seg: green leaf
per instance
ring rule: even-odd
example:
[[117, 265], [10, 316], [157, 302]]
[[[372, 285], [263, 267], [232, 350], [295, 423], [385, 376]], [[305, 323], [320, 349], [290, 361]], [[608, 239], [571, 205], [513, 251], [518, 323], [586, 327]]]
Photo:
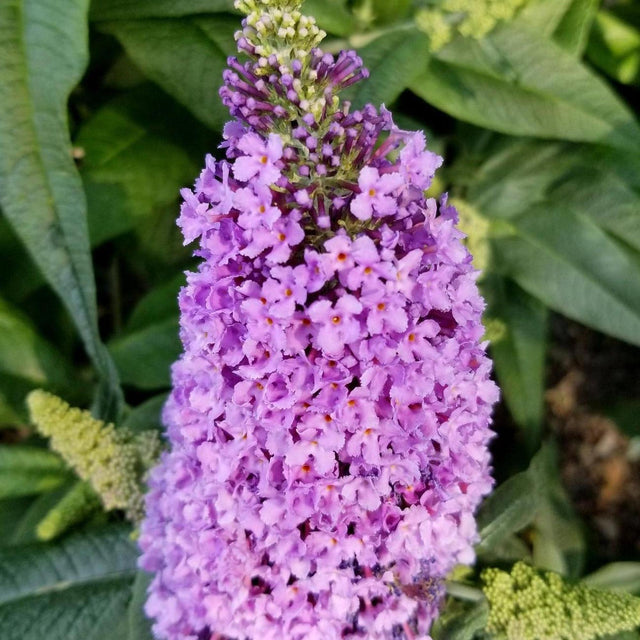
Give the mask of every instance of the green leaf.
[[550, 38], [561, 23], [573, 0], [529, 0], [517, 15], [514, 20], [515, 24], [534, 30], [538, 33]]
[[313, 16], [321, 28], [329, 32], [338, 36], [347, 36], [355, 30], [356, 26], [356, 22], [352, 13], [348, 10], [345, 0], [306, 0], [303, 5], [302, 12], [306, 15]]
[[87, 18], [88, 0], [7, 0], [0, 5], [0, 111], [3, 115], [0, 121], [0, 205], [32, 257], [67, 308], [83, 340], [85, 347], [102, 379], [100, 411], [108, 417], [119, 413], [121, 397], [114, 367], [99, 338], [94, 283], [87, 229], [85, 200], [80, 179], [72, 159], [68, 129], [66, 104], [69, 94], [81, 77], [87, 62]]
[[221, 15], [215, 18], [195, 17], [175, 19], [144, 19], [132, 21], [116, 21], [101, 23], [100, 28], [118, 38], [128, 54], [143, 73], [174, 97], [205, 124], [219, 131], [229, 118], [228, 111], [222, 104], [218, 93], [227, 59], [236, 49], [233, 35], [240, 25], [236, 17]]
[[557, 203], [561, 206], [567, 205], [587, 216], [597, 224], [640, 252], [640, 194], [614, 173], [603, 169], [586, 166], [586, 162], [574, 167], [573, 171], [565, 176], [549, 189], [547, 197], [550, 203]]
[[554, 33], [554, 40], [563, 48], [576, 57], [581, 57], [586, 47], [593, 21], [598, 10], [599, 0], [573, 0], [569, 8]]
[[[185, 140], [206, 141], [208, 137], [205, 129], [192, 119], [190, 115], [158, 89], [146, 86], [133, 91], [108, 103], [83, 125], [77, 136], [76, 145], [83, 149], [84, 157], [81, 172], [87, 196], [91, 241], [94, 246], [134, 227], [141, 218], [151, 216], [163, 206], [178, 209], [179, 188], [193, 181], [205, 152], [204, 145], [198, 143], [197, 151], [192, 154]], [[192, 158], [197, 156], [197, 164]]]
[[534, 205], [546, 201], [549, 189], [572, 167], [580, 161], [577, 151], [573, 145], [526, 140], [513, 141], [509, 140], [481, 161], [470, 159], [475, 167], [473, 178], [468, 187], [466, 198], [486, 216], [492, 218], [511, 218], [526, 211]]
[[182, 286], [185, 286], [185, 277], [182, 272], [173, 278], [168, 282], [164, 283], [153, 289], [142, 298], [136, 306], [131, 315], [127, 323], [127, 331], [130, 332], [136, 331], [164, 319], [175, 318], [178, 314], [178, 294]]
[[382, 25], [387, 25], [406, 17], [412, 5], [412, 0], [373, 0], [373, 12], [375, 16], [375, 22]]
[[515, 421], [524, 431], [527, 443], [532, 453], [539, 447], [544, 415], [544, 392], [548, 313], [545, 307], [536, 299], [531, 297], [514, 284], [497, 277], [491, 277], [483, 281], [482, 286], [489, 305], [488, 315], [503, 322], [506, 328], [505, 334], [498, 340], [491, 343], [491, 352], [499, 383], [508, 407]]
[[529, 471], [536, 484], [540, 498], [536, 515], [532, 534], [533, 548], [533, 563], [537, 567], [553, 571], [576, 580], [582, 573], [585, 557], [586, 546], [581, 523], [577, 517], [560, 478], [559, 471], [559, 458], [557, 448], [554, 443], [546, 443], [533, 459]]
[[[73, 379], [73, 373], [69, 364], [55, 348], [45, 340], [39, 336], [34, 328], [27, 318], [0, 298], [0, 373], [24, 379], [29, 385], [50, 387], [55, 390], [62, 390], [67, 388]], [[2, 385], [0, 381], [0, 390]]]
[[640, 30], [635, 26], [612, 12], [601, 10], [597, 14], [587, 49], [587, 55], [590, 61], [618, 81], [627, 84], [638, 83], [640, 79]]
[[55, 544], [36, 544], [0, 551], [0, 620], [9, 607], [23, 600], [30, 600], [47, 593], [62, 591], [75, 585], [83, 585], [89, 590], [93, 583], [122, 579], [133, 580], [136, 572], [137, 549], [130, 537], [130, 528], [118, 525], [99, 530], [90, 530], [67, 537]]
[[582, 581], [590, 586], [608, 590], [613, 590], [624, 591], [636, 594], [640, 593], [640, 562], [614, 562], [604, 566], [584, 578]]
[[177, 2], [173, 0], [137, 0], [133, 3], [129, 0], [92, 0], [90, 16], [92, 20], [100, 21], [109, 20], [128, 20], [144, 18], [154, 18], [177, 17], [190, 15], [233, 11], [233, 0], [181, 0]]
[[162, 321], [130, 334], [115, 339], [110, 342], [109, 347], [123, 382], [142, 389], [158, 389], [170, 387], [170, 366], [178, 357], [182, 350], [181, 344], [178, 336], [178, 322], [177, 317]]
[[70, 477], [60, 457], [46, 449], [18, 445], [0, 446], [0, 498], [9, 498], [33, 495], [49, 491], [63, 484]]
[[133, 596], [127, 613], [128, 633], [127, 640], [153, 640], [153, 636], [151, 632], [151, 621], [144, 615], [143, 607], [146, 600], [146, 594], [151, 578], [148, 574], [142, 572], [138, 572], [133, 587]]
[[458, 38], [432, 57], [426, 72], [411, 84], [411, 90], [428, 102], [456, 118], [484, 127], [509, 134], [580, 141], [596, 142], [625, 149], [636, 150], [640, 147], [640, 129], [632, 114], [607, 85], [556, 44], [526, 29], [513, 24], [500, 27], [480, 42]]
[[126, 416], [122, 424], [123, 426], [128, 428], [135, 432], [155, 429], [162, 432], [161, 413], [167, 398], [167, 394], [163, 393], [153, 397], [131, 410]]
[[568, 209], [542, 206], [511, 220], [517, 235], [496, 240], [493, 246], [499, 268], [529, 293], [543, 301], [546, 305], [570, 318], [631, 343], [640, 344], [640, 276], [637, 262], [593, 222], [585, 216]]
[[78, 584], [57, 592], [51, 592], [25, 599], [6, 607], [0, 607], [0, 630], [3, 640], [40, 640], [44, 638], [51, 640], [113, 640], [113, 629], [126, 612], [127, 604], [131, 596], [129, 579], [103, 580], [88, 589], [85, 585]]
[[435, 640], [472, 640], [477, 632], [482, 631], [486, 626], [489, 612], [486, 600], [482, 599], [471, 607], [466, 609], [464, 612], [445, 620], [442, 624], [437, 621], [432, 634]]
[[135, 574], [136, 549], [129, 537], [127, 528], [110, 527], [101, 531], [90, 531], [65, 538], [57, 544], [30, 545], [0, 551], [0, 636], [5, 640], [40, 640], [44, 637], [50, 640], [113, 640], [113, 630], [124, 615], [131, 596], [131, 584]]
[[68, 476], [67, 480], [55, 489], [42, 494], [30, 502], [29, 506], [13, 524], [11, 536], [8, 541], [11, 546], [39, 543], [36, 533], [36, 528], [39, 523], [53, 507], [54, 508], [69, 490], [77, 481], [76, 477]]
[[370, 73], [370, 77], [364, 81], [356, 84], [347, 97], [352, 100], [355, 107], [361, 107], [368, 103], [377, 104], [390, 104], [409, 86], [414, 79], [426, 69], [429, 53], [429, 42], [425, 34], [415, 28], [390, 30], [357, 51]]
[[497, 546], [512, 534], [518, 532], [533, 521], [538, 506], [538, 493], [536, 485], [531, 475], [525, 471], [512, 476], [495, 490], [484, 502], [477, 516], [478, 529], [480, 534], [481, 540], [477, 547], [478, 554], [490, 555], [493, 548]]
[[0, 499], [0, 547], [10, 546], [16, 528], [16, 524], [21, 519], [23, 515], [29, 508], [33, 500], [31, 497], [21, 497], [17, 498]]

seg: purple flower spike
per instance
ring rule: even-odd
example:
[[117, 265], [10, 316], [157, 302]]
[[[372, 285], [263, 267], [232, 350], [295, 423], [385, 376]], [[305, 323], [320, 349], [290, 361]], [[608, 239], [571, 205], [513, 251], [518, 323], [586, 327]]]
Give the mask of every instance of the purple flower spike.
[[185, 188], [179, 222], [187, 243], [200, 239], [196, 254], [203, 260], [180, 293], [182, 355], [172, 368], [173, 390], [163, 413], [171, 448], [151, 474], [140, 538], [142, 568], [155, 574], [145, 607], [158, 640], [426, 640], [444, 596], [444, 579], [456, 564], [472, 562], [478, 537], [473, 513], [492, 486], [489, 451], [491, 412], [499, 393], [491, 378], [481, 322], [483, 307], [470, 257], [462, 244], [455, 209], [424, 196], [442, 159], [427, 150], [423, 134], [398, 130], [388, 111], [368, 106], [352, 113], [336, 92], [367, 76], [356, 53], [324, 54], [318, 47], [323, 35], [312, 20], [298, 13], [300, 0], [237, 0], [236, 7], [248, 14], [236, 39], [245, 61], [230, 59], [221, 94], [234, 119], [224, 129], [225, 160], [209, 157], [193, 191]]

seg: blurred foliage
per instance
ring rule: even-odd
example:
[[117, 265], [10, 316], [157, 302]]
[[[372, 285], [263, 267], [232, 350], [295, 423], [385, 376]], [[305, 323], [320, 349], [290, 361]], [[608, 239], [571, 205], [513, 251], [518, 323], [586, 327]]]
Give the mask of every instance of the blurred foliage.
[[[53, 640], [147, 640], [151, 634], [140, 609], [147, 578], [135, 571], [135, 551], [120, 515], [100, 513], [93, 494], [29, 427], [24, 398], [37, 387], [91, 410], [95, 418], [138, 433], [160, 429], [160, 413], [170, 382], [169, 368], [180, 352], [176, 295], [192, 260], [175, 227], [179, 189], [195, 179], [206, 152], [215, 150], [226, 115], [217, 93], [239, 21], [231, 0], [17, 0], [15, 0], [0, 2], [0, 243], [4, 267], [0, 272], [0, 461], [0, 638], [34, 640], [45, 634]], [[544, 413], [550, 311], [636, 346], [640, 345], [640, 126], [637, 119], [640, 76], [640, 7], [636, 1], [560, 0], [307, 0], [305, 7], [328, 33], [326, 49], [356, 48], [372, 72], [370, 79], [349, 91], [353, 104], [386, 103], [401, 126], [426, 130], [430, 147], [447, 156], [432, 195], [448, 190], [459, 204], [470, 247], [479, 247], [492, 357], [511, 420], [518, 426], [513, 455], [496, 458], [497, 473], [504, 481], [481, 509], [477, 569], [523, 561], [597, 587], [639, 592], [640, 564], [629, 558], [603, 567], [561, 487], [555, 446]], [[451, 587], [446, 611], [434, 630], [434, 639], [486, 637], [488, 610], [475, 572]], [[637, 406], [627, 398], [611, 398], [612, 412], [637, 414]], [[638, 436], [637, 421], [625, 420], [630, 436]]]

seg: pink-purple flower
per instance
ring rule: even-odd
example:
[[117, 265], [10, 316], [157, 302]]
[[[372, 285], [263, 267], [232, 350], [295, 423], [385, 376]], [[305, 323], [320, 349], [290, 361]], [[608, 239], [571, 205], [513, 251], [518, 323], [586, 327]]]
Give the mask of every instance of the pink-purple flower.
[[482, 340], [481, 301], [470, 256], [461, 242], [454, 209], [424, 196], [440, 158], [426, 149], [423, 135], [398, 130], [388, 111], [370, 106], [354, 113], [337, 101], [335, 92], [367, 76], [353, 51], [335, 57], [317, 50], [317, 28], [305, 21], [301, 42], [282, 41], [290, 56], [264, 55], [278, 18], [273, 5], [294, 6], [295, 0], [242, 0], [238, 7], [254, 11], [237, 40], [248, 61], [230, 60], [222, 96], [234, 119], [224, 130], [226, 161], [208, 159], [193, 191], [186, 189], [179, 222], [187, 242], [200, 238], [196, 254], [203, 260], [180, 293], [182, 356], [172, 369], [173, 389], [163, 414], [171, 447], [150, 476], [146, 518], [140, 530], [141, 566], [154, 574], [146, 607], [158, 640], [425, 640], [444, 596], [443, 579], [457, 563], [471, 562], [477, 536], [473, 513], [492, 485], [488, 447], [492, 407], [498, 396]]

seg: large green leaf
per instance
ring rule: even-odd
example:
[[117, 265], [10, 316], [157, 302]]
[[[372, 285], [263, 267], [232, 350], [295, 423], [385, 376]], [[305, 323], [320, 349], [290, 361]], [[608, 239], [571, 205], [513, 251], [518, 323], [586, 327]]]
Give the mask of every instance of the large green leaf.
[[601, 227], [640, 252], [640, 194], [614, 173], [581, 164], [550, 188], [547, 195], [549, 203], [556, 203], [561, 207], [567, 205], [587, 216]]
[[614, 78], [620, 82], [629, 84], [640, 82], [640, 28], [613, 12], [601, 10], [597, 15], [592, 33], [588, 45], [587, 54], [590, 61]]
[[178, 317], [178, 294], [182, 286], [185, 286], [185, 277], [182, 272], [169, 281], [158, 286], [146, 294], [137, 304], [127, 322], [126, 329], [128, 333], [134, 332], [144, 328], [161, 320]]
[[581, 57], [585, 50], [593, 22], [598, 10], [599, 0], [572, 0], [569, 9], [563, 17], [560, 23], [554, 33], [554, 39], [559, 45], [572, 54], [577, 57]]
[[127, 633], [126, 640], [153, 640], [153, 636], [151, 632], [151, 621], [144, 615], [143, 607], [146, 600], [146, 594], [150, 581], [150, 576], [142, 572], [138, 572], [133, 587], [133, 596], [131, 600], [127, 614]]
[[531, 297], [514, 284], [495, 276], [483, 281], [483, 288], [489, 303], [489, 316], [501, 320], [506, 329], [503, 336], [491, 344], [491, 353], [502, 392], [515, 422], [524, 429], [525, 439], [532, 452], [539, 446], [544, 414], [544, 397], [545, 365], [548, 311], [537, 299]]
[[483, 599], [460, 612], [456, 610], [456, 615], [447, 615], [446, 609], [441, 620], [437, 620], [431, 634], [435, 640], [472, 640], [477, 632], [481, 632], [487, 626], [488, 611], [487, 600]]
[[63, 484], [69, 477], [69, 473], [61, 459], [55, 454], [49, 450], [19, 445], [2, 445], [0, 449], [0, 498], [9, 498], [33, 495], [49, 491]]
[[144, 18], [155, 18], [178, 17], [196, 14], [203, 14], [229, 11], [233, 10], [233, 0], [181, 0], [177, 2], [173, 0], [137, 0], [133, 2], [129, 0], [92, 0], [90, 16], [92, 20], [128, 20]]
[[125, 528], [115, 527], [100, 531], [87, 532], [69, 537], [54, 545], [32, 545], [0, 551], [0, 636], [5, 640], [41, 640], [44, 636], [49, 640], [102, 640], [113, 639], [113, 629], [124, 615], [131, 596], [131, 584], [135, 575], [136, 550]]
[[[38, 334], [27, 318], [0, 298], [0, 372], [6, 375], [24, 379], [31, 385], [35, 385], [50, 387], [55, 390], [65, 389], [71, 383], [73, 376], [70, 365], [55, 348]], [[2, 385], [0, 381], [0, 390]]]
[[546, 37], [550, 37], [559, 26], [572, 3], [572, 0], [529, 0], [514, 19], [515, 23], [535, 30]]
[[511, 220], [517, 234], [494, 242], [494, 252], [497, 256], [500, 267], [524, 289], [558, 312], [601, 331], [635, 344], [640, 344], [640, 274], [637, 262], [590, 219], [569, 209], [562, 210], [556, 206], [541, 206]]
[[[85, 151], [81, 173], [87, 193], [91, 242], [96, 245], [132, 228], [141, 218], [151, 215], [161, 207], [172, 206], [177, 210], [180, 187], [192, 182], [204, 154], [202, 142], [207, 140], [206, 130], [162, 92], [152, 87], [143, 87], [109, 103], [100, 110], [80, 129], [75, 143]], [[194, 145], [184, 141], [196, 140], [198, 163], [194, 162], [189, 151]]]
[[640, 593], [640, 562], [615, 562], [606, 565], [585, 577], [583, 581], [590, 586], [604, 589], [625, 591], [636, 594]]
[[356, 84], [347, 97], [352, 98], [355, 107], [361, 107], [368, 103], [376, 105], [393, 102], [426, 67], [429, 55], [429, 41], [426, 35], [414, 27], [388, 31], [362, 48], [358, 52], [370, 73], [370, 77], [364, 81]]
[[95, 289], [87, 229], [85, 200], [81, 182], [72, 159], [68, 129], [66, 104], [70, 92], [80, 79], [87, 61], [87, 18], [88, 0], [6, 0], [0, 4], [0, 185], [0, 205], [33, 258], [70, 313], [84, 342], [85, 347], [102, 379], [100, 411], [107, 417], [118, 413], [121, 399], [115, 369], [98, 335]]
[[545, 201], [549, 190], [568, 170], [579, 162], [579, 153], [573, 145], [526, 140], [509, 141], [493, 150], [487, 158], [475, 163], [475, 169], [465, 197], [488, 218], [511, 218], [525, 212], [534, 205]]
[[113, 21], [100, 23], [100, 28], [117, 37], [131, 58], [146, 75], [173, 96], [205, 124], [215, 129], [220, 129], [229, 117], [227, 109], [223, 106], [218, 93], [227, 57], [236, 50], [233, 34], [240, 26], [236, 17], [221, 15], [217, 17], [191, 17], [176, 19], [145, 19], [130, 21]]
[[345, 0], [306, 0], [303, 5], [302, 10], [305, 15], [313, 16], [316, 20], [319, 26], [329, 32], [338, 36], [346, 36], [352, 33], [356, 26], [356, 21], [352, 13], [348, 10]]
[[478, 514], [477, 521], [481, 540], [477, 547], [478, 553], [489, 553], [504, 540], [533, 522], [539, 502], [538, 491], [534, 480], [529, 472], [525, 471], [512, 476], [495, 490], [484, 502]]
[[582, 574], [586, 547], [581, 523], [575, 513], [559, 476], [559, 457], [557, 447], [551, 443], [546, 443], [533, 459], [528, 472], [534, 480], [540, 497], [533, 530], [531, 537], [533, 544], [533, 562], [535, 566], [556, 572], [575, 580]]
[[455, 117], [489, 129], [517, 135], [595, 142], [636, 151], [640, 146], [640, 128], [629, 110], [605, 84], [557, 44], [525, 28], [513, 24], [500, 27], [480, 42], [458, 38], [432, 57], [426, 72], [411, 84], [412, 90], [428, 102]]
[[178, 357], [182, 349], [178, 334], [178, 318], [174, 317], [148, 326], [136, 332], [119, 337], [110, 342], [109, 348], [122, 378], [123, 383], [144, 389], [162, 389], [170, 386], [170, 366]]
[[161, 416], [162, 410], [167, 398], [167, 394], [163, 393], [153, 397], [134, 408], [126, 415], [122, 424], [133, 431], [137, 432], [154, 429], [162, 432]]

